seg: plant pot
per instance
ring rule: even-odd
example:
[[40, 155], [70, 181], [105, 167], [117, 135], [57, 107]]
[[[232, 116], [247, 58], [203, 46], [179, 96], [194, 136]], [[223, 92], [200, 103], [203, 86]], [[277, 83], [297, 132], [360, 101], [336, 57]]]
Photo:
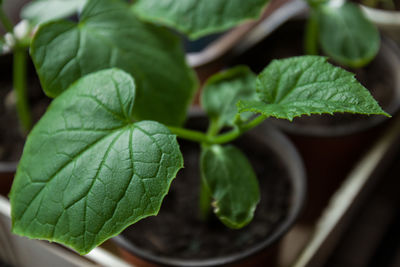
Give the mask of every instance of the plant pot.
[[390, 37], [394, 40], [400, 45], [400, 10], [387, 10], [375, 8], [368, 7], [363, 5], [360, 5], [364, 13], [370, 21], [372, 21], [379, 29]]
[[[181, 170], [174, 181], [169, 194], [164, 201], [160, 212], [158, 216], [145, 219], [128, 228], [119, 236], [113, 239], [123, 250], [122, 254], [129, 255], [130, 259], [134, 258], [135, 266], [219, 266], [223, 265], [258, 266], [275, 266], [278, 247], [274, 245], [288, 230], [295, 221], [300, 211], [305, 195], [305, 180], [302, 162], [294, 147], [284, 136], [267, 124], [263, 124], [253, 131], [240, 138], [236, 144], [249, 158], [259, 178], [262, 197], [255, 214], [254, 220], [247, 226], [240, 230], [232, 230], [221, 224], [213, 215], [207, 223], [198, 219], [198, 192], [200, 184], [199, 163], [199, 145], [190, 142], [180, 141], [180, 145], [185, 159], [185, 169]], [[206, 119], [197, 116], [189, 119], [188, 128], [205, 129]]]
[[[25, 141], [25, 137], [20, 128], [19, 122], [15, 107], [15, 96], [13, 91], [12, 78], [12, 65], [13, 60], [11, 54], [0, 56], [0, 100], [0, 164], [1, 194], [6, 195], [9, 191], [15, 171], [17, 163], [22, 154], [23, 148]], [[42, 91], [32, 63], [28, 63], [28, 92], [30, 105], [34, 122], [38, 121], [39, 119], [45, 111], [50, 102], [50, 100], [46, 97]]]
[[[186, 58], [188, 65], [195, 70], [201, 87], [207, 79], [224, 68], [226, 64], [225, 62], [231, 52], [242, 44], [242, 40], [248, 40], [255, 41], [253, 36], [259, 32], [269, 33], [291, 18], [291, 17], [304, 11], [305, 3], [301, 0], [278, 0], [270, 2], [261, 17], [257, 20], [248, 22], [243, 24], [223, 33], [215, 34], [207, 36], [195, 41], [183, 40], [186, 52]], [[193, 106], [200, 106], [200, 99], [201, 89], [198, 90], [194, 99]], [[246, 42], [245, 46], [249, 44]]]
[[[386, 125], [388, 118], [381, 116], [370, 116], [337, 114], [333, 116], [327, 115], [304, 116], [296, 119], [292, 122], [281, 120], [270, 119], [270, 121], [284, 131], [296, 145], [305, 162], [309, 187], [308, 199], [310, 204], [305, 207], [304, 218], [307, 223], [314, 223], [332, 195], [361, 156], [379, 135], [381, 131]], [[393, 115], [398, 112], [400, 105], [400, 63], [398, 47], [390, 40], [383, 36], [381, 48], [377, 57], [365, 68], [358, 70], [351, 70], [365, 87], [369, 89], [373, 95], [387, 112]], [[252, 48], [236, 58], [232, 64], [247, 64], [256, 72], [260, 72], [272, 60], [276, 58], [284, 58], [303, 54], [303, 45], [304, 19], [298, 19], [287, 23], [273, 34]]]

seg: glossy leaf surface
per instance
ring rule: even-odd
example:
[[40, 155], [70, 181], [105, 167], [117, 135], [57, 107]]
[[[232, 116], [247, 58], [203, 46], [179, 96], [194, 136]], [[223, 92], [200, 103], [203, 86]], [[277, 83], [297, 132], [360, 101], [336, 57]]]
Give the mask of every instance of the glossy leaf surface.
[[142, 18], [149, 21], [163, 24], [174, 28], [188, 35], [192, 40], [212, 33], [221, 32], [239, 24], [244, 21], [258, 18], [269, 0], [228, 0], [214, 0], [210, 1], [188, 0], [181, 1], [171, 0], [137, 0], [133, 10]]
[[31, 47], [31, 53], [44, 90], [50, 97], [55, 97], [68, 88], [70, 84], [86, 74], [111, 67], [116, 67], [124, 70], [133, 76], [137, 85], [137, 98], [134, 117], [139, 120], [154, 120], [171, 125], [178, 125], [183, 123], [186, 117], [186, 111], [190, 103], [197, 84], [193, 72], [187, 67], [181, 45], [178, 37], [166, 30], [139, 21], [129, 9], [128, 5], [118, 0], [90, 0], [82, 13], [79, 23], [64, 21], [51, 22], [40, 27]]
[[62, 243], [84, 254], [111, 237], [117, 235], [125, 228], [141, 219], [158, 213], [161, 203], [178, 171], [183, 165], [183, 161], [176, 138], [166, 127], [156, 122], [150, 121], [132, 122], [135, 97], [135, 87], [131, 76], [122, 71], [113, 69], [91, 74], [81, 79], [65, 92], [55, 99], [44, 116], [29, 135], [16, 175], [11, 193], [12, 216], [13, 232], [20, 235]]
[[248, 111], [256, 112], [268, 117], [273, 117], [291, 120], [295, 117], [304, 115], [340, 112], [347, 112], [351, 113], [389, 115], [382, 110], [366, 88], [365, 88], [354, 78], [354, 74], [351, 73], [327, 63], [325, 58], [316, 56], [303, 56], [286, 59], [275, 60], [258, 76], [257, 83], [258, 101], [243, 101], [239, 102], [238, 107], [241, 112]]
[[259, 185], [256, 176], [250, 163], [244, 154], [238, 149], [231, 145], [225, 146], [215, 145], [204, 150], [202, 154], [201, 165], [202, 177], [214, 200], [213, 204], [215, 213], [224, 224], [231, 228], [238, 229], [243, 227], [249, 223], [253, 218], [255, 209], [260, 199]]

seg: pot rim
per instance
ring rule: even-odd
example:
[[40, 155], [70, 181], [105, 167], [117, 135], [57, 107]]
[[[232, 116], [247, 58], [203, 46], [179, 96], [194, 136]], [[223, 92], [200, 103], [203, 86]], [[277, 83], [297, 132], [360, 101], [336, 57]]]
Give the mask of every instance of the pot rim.
[[366, 6], [362, 4], [358, 4], [364, 13], [370, 20], [379, 25], [386, 26], [391, 26], [400, 27], [400, 11], [392, 10], [388, 10], [370, 7]]
[[14, 162], [0, 161], [0, 173], [15, 173], [18, 165], [18, 162]]
[[[283, 120], [273, 119], [274, 118], [269, 119], [272, 123], [285, 132], [296, 135], [315, 137], [325, 137], [329, 138], [334, 137], [340, 137], [364, 132], [384, 123], [390, 119], [382, 115], [373, 115], [366, 120], [361, 120], [341, 125], [328, 126], [315, 124], [316, 125], [303, 125], [297, 124]], [[394, 81], [394, 94], [391, 101], [385, 109], [386, 112], [394, 116], [400, 110], [400, 49], [392, 40], [382, 35], [381, 46], [379, 54], [385, 62], [389, 65], [392, 70], [392, 77]]]
[[288, 170], [290, 183], [292, 188], [291, 204], [286, 218], [278, 225], [273, 233], [268, 235], [263, 241], [248, 248], [246, 250], [224, 256], [200, 260], [187, 260], [171, 257], [160, 256], [153, 254], [149, 251], [140, 248], [134, 245], [120, 234], [112, 239], [125, 250], [132, 254], [150, 262], [164, 266], [218, 266], [238, 262], [258, 253], [275, 243], [290, 229], [301, 212], [306, 196], [306, 177], [303, 162], [298, 152], [294, 146], [286, 136], [269, 123], [265, 122], [256, 128], [256, 130], [247, 134], [250, 137], [268, 146], [284, 164]]

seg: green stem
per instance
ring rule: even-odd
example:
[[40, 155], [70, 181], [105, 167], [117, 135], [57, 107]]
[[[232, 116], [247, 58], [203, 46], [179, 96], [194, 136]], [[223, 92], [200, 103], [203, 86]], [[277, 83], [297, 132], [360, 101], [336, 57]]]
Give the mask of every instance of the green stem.
[[236, 139], [246, 132], [262, 123], [266, 118], [265, 116], [259, 116], [249, 122], [236, 128], [228, 133], [222, 134], [213, 138], [210, 139], [211, 143], [216, 144], [223, 144], [228, 143]]
[[13, 31], [13, 25], [10, 19], [8, 18], [3, 9], [3, 7], [0, 3], [0, 22], [2, 23], [5, 28], [7, 32], [12, 33]]
[[306, 25], [304, 41], [304, 45], [306, 54], [311, 55], [317, 55], [318, 53], [318, 23], [316, 11], [311, 8], [310, 13], [310, 15]]
[[28, 133], [31, 128], [32, 124], [32, 120], [29, 106], [27, 96], [27, 90], [26, 92], [27, 84], [26, 80], [27, 74], [27, 51], [23, 48], [16, 46], [14, 53], [13, 76], [13, 84], [15, 92], [16, 98], [16, 106], [18, 115], [21, 125], [22, 130], [25, 134]]
[[224, 144], [233, 141], [245, 132], [257, 126], [263, 122], [267, 118], [264, 116], [259, 116], [247, 123], [239, 126], [227, 133], [215, 136], [208, 135], [198, 131], [169, 126], [168, 127], [171, 132], [181, 138], [192, 141], [205, 144]]
[[201, 132], [198, 131], [181, 128], [178, 127], [168, 126], [169, 130], [174, 134], [183, 139], [184, 139], [200, 143], [204, 143], [209, 144], [209, 137], [205, 134]]
[[212, 119], [207, 132], [207, 135], [210, 137], [216, 136], [219, 133], [220, 129], [220, 128], [217, 121], [213, 119]]
[[211, 211], [211, 206], [212, 198], [203, 178], [201, 179], [200, 194], [199, 200], [200, 216], [201, 220], [205, 221], [209, 218]]

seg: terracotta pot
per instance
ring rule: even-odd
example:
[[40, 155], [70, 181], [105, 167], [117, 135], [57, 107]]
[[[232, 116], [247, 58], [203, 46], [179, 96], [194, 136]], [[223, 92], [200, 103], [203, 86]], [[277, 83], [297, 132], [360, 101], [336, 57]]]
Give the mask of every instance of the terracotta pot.
[[[222, 255], [205, 257], [190, 256], [183, 259], [176, 256], [164, 255], [160, 256], [154, 251], [146, 250], [141, 246], [130, 241], [129, 235], [134, 236], [134, 232], [130, 234], [128, 229], [113, 240], [122, 248], [122, 254], [137, 266], [219, 266], [223, 265], [240, 266], [275, 266], [278, 253], [277, 243], [293, 224], [300, 212], [305, 196], [305, 180], [302, 162], [296, 150], [284, 136], [268, 124], [263, 124], [240, 139], [237, 144], [250, 158], [260, 181], [260, 186], [262, 194], [270, 191], [264, 187], [260, 173], [272, 173], [271, 169], [275, 168], [269, 162], [278, 163], [287, 175], [286, 180], [290, 195], [283, 196], [278, 193], [268, 195], [274, 195], [274, 199], [270, 199], [268, 203], [277, 203], [283, 199], [287, 200], [286, 215], [280, 218], [271, 231], [257, 242], [241, 250]], [[171, 242], [180, 238], [178, 232], [183, 231], [178, 224], [172, 222], [164, 223], [171, 226], [168, 234], [178, 234], [171, 236]], [[163, 210], [172, 207], [171, 212], [175, 212], [174, 207], [168, 203], [169, 197], [173, 198], [175, 194], [180, 197], [178, 193], [174, 193], [174, 184], [170, 192], [163, 204], [159, 216], [163, 216]], [[188, 128], [203, 128], [204, 118], [197, 117], [189, 120]], [[205, 222], [190, 229], [188, 240], [197, 240], [197, 228], [208, 227]], [[194, 174], [191, 163], [185, 162], [185, 172]], [[261, 210], [259, 206], [254, 218], [258, 218], [257, 212], [261, 214], [268, 214], [268, 210]], [[158, 216], [143, 221], [138, 223], [153, 223]], [[130, 228], [141, 232], [142, 226], [135, 224]], [[187, 179], [187, 174], [180, 176], [180, 172], [174, 183], [181, 179]], [[189, 157], [185, 150], [186, 144], [181, 144], [184, 157]], [[198, 188], [187, 188], [192, 191], [188, 194], [196, 194]], [[262, 164], [255, 163], [252, 157], [261, 159]], [[236, 237], [229, 239], [229, 245], [235, 243]], [[286, 179], [278, 175], [272, 179]], [[178, 213], [172, 217], [181, 218]], [[187, 222], [192, 220], [189, 213]], [[153, 237], [158, 233], [150, 232]], [[268, 199], [264, 194], [262, 198]], [[272, 190], [278, 190], [279, 186]], [[186, 243], [185, 246], [191, 247]], [[245, 227], [243, 231], [247, 231]]]

